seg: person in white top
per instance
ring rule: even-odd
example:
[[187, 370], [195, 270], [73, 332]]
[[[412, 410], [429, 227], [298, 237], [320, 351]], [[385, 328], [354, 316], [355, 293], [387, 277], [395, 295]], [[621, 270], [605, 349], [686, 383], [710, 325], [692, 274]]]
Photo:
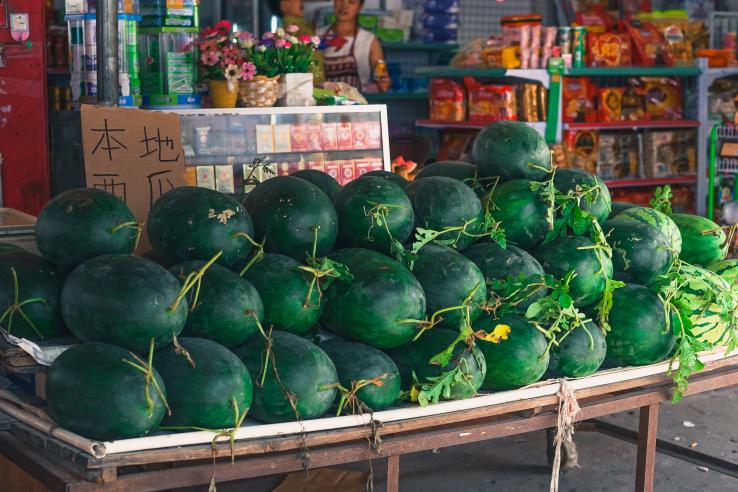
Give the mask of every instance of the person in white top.
[[326, 39], [327, 47], [324, 52], [324, 62], [325, 80], [332, 82], [344, 82], [361, 90], [366, 90], [372, 81], [376, 84], [377, 89], [382, 92], [389, 91], [391, 84], [390, 79], [386, 72], [380, 75], [377, 81], [372, 79], [377, 62], [384, 59], [382, 47], [375, 35], [359, 27], [357, 21], [365, 0], [334, 0], [334, 12], [336, 19], [335, 23], [318, 31], [319, 36]]

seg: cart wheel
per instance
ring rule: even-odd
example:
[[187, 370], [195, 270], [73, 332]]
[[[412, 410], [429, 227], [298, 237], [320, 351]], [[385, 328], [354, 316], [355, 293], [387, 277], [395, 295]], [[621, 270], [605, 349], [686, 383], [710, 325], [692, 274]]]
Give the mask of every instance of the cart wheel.
[[[571, 441], [562, 443], [561, 450], [561, 469], [570, 469], [578, 466], [578, 451], [575, 443], [572, 439]], [[553, 464], [555, 453], [554, 441], [555, 433], [555, 429], [546, 429], [547, 447], [547, 456], [549, 464]]]

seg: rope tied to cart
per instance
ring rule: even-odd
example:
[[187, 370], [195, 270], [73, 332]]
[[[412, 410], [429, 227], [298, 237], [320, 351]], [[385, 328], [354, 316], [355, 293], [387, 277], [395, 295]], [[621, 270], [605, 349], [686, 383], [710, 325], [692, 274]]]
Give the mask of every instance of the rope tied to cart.
[[550, 486], [550, 492], [558, 492], [561, 461], [561, 447], [564, 442], [571, 442], [574, 432], [574, 424], [578, 417], [581, 413], [581, 409], [577, 401], [573, 390], [570, 388], [566, 379], [559, 380], [559, 389], [557, 393], [559, 400], [556, 433], [554, 440], [554, 456]]

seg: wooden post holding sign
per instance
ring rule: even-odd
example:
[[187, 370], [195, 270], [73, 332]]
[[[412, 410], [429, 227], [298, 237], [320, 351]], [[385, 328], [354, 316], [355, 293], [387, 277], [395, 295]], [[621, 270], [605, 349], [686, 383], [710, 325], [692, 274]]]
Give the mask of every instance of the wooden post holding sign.
[[[87, 186], [109, 192], [123, 200], [141, 223], [145, 222], [152, 204], [164, 193], [176, 187], [186, 186], [184, 154], [181, 141], [180, 117], [172, 113], [147, 111], [135, 109], [82, 105], [81, 112], [82, 136], [86, 180]], [[141, 247], [149, 245], [144, 235]]]

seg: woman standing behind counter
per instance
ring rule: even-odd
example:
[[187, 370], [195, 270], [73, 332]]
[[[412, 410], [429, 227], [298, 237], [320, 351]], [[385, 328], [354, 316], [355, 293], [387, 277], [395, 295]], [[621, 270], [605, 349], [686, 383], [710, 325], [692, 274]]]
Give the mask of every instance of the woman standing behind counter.
[[344, 82], [360, 90], [366, 90], [373, 81], [380, 92], [387, 92], [392, 84], [388, 75], [385, 70], [374, 80], [373, 75], [378, 62], [384, 59], [382, 47], [375, 35], [359, 27], [358, 22], [359, 15], [365, 0], [334, 0], [334, 12], [336, 20], [334, 24], [319, 30], [318, 35], [327, 40], [327, 48], [323, 51], [325, 80], [331, 82]]

